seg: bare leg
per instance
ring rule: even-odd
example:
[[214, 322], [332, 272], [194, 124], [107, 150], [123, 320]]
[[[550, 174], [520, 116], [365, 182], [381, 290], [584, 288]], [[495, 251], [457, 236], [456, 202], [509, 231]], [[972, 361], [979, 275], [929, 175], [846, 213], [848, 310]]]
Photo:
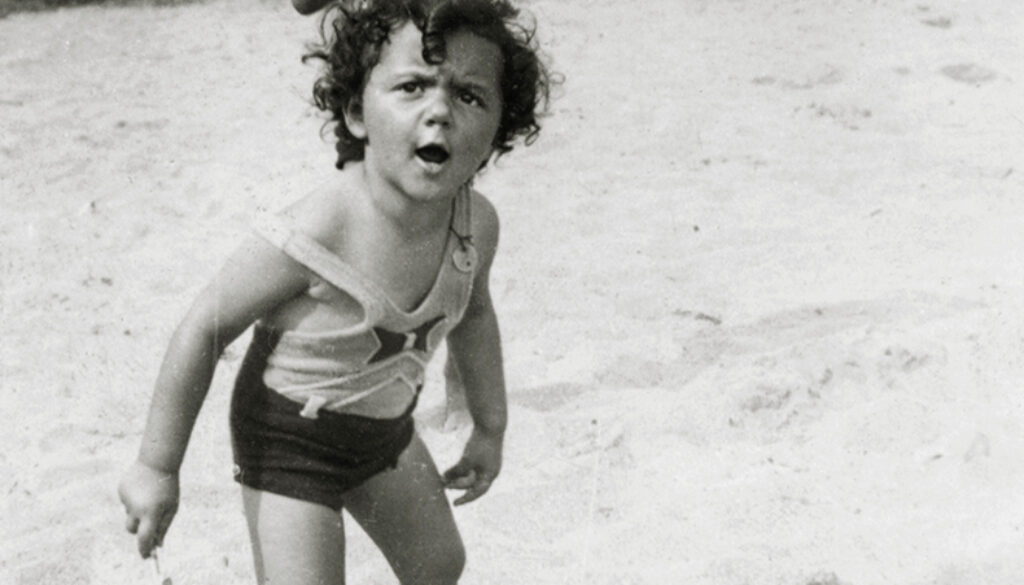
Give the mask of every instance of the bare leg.
[[444, 491], [442, 480], [430, 455], [417, 434], [410, 445], [401, 456], [397, 468], [378, 474], [360, 486], [345, 494], [345, 507], [379, 547], [403, 585], [454, 585], [461, 574], [465, 563], [464, 548]]
[[327, 507], [243, 486], [243, 502], [253, 548], [257, 577], [259, 585], [344, 585], [345, 544], [341, 513]]

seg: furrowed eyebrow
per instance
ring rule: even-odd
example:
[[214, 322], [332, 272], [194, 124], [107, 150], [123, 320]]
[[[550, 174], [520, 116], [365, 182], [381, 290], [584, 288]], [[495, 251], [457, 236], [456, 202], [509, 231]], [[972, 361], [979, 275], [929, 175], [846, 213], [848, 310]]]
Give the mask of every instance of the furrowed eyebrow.
[[390, 77], [390, 83], [402, 83], [410, 81], [432, 86], [444, 82], [450, 83], [453, 88], [473, 92], [484, 98], [495, 99], [501, 97], [501, 90], [483, 76], [470, 74], [464, 77], [454, 76], [445, 80], [446, 76], [437, 71], [421, 67], [411, 66], [393, 72]]
[[479, 83], [471, 81], [461, 80], [454, 82], [454, 85], [462, 89], [466, 89], [480, 93], [489, 93], [492, 89], [489, 84]]
[[412, 67], [396, 70], [390, 75], [391, 79], [410, 79], [418, 81], [435, 81], [438, 75], [424, 68]]
[[500, 94], [500, 90], [491, 84], [484, 82], [479, 82], [472, 79], [465, 79], [463, 80], [457, 80], [453, 81], [453, 86], [459, 89], [470, 91], [484, 97], [490, 97], [492, 98]]

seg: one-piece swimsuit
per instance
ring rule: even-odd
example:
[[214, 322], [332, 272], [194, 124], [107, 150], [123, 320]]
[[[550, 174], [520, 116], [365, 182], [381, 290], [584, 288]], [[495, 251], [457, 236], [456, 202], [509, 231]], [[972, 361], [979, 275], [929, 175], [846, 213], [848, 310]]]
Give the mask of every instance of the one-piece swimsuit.
[[235, 383], [230, 415], [236, 480], [246, 486], [341, 509], [343, 493], [389, 467], [394, 467], [415, 433], [412, 416], [430, 357], [461, 318], [468, 304], [478, 257], [471, 241], [470, 191], [467, 187], [453, 201], [451, 224], [440, 269], [427, 296], [411, 311], [402, 311], [377, 285], [323, 246], [275, 216], [258, 221], [255, 231], [325, 282], [348, 295], [358, 303], [364, 315], [360, 323], [341, 330], [315, 333], [277, 330], [258, 322]]

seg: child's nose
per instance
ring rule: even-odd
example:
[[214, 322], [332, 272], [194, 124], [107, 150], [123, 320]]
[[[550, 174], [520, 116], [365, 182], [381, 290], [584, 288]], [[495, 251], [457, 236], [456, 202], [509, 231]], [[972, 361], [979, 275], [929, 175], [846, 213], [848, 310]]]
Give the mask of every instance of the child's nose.
[[446, 91], [436, 91], [426, 106], [426, 121], [428, 125], [439, 125], [446, 126], [450, 125], [452, 111], [450, 99]]

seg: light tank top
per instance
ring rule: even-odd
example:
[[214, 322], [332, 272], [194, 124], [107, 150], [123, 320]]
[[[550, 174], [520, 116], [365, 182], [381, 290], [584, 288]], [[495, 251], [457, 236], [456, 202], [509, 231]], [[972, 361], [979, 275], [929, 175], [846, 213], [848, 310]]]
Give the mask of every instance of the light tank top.
[[422, 385], [427, 364], [437, 348], [462, 317], [468, 304], [478, 259], [471, 240], [470, 190], [464, 187], [455, 198], [443, 261], [432, 287], [423, 300], [409, 313], [398, 308], [380, 287], [312, 238], [294, 229], [278, 216], [263, 217], [255, 225], [256, 232], [329, 284], [349, 295], [362, 306], [364, 317], [361, 323], [340, 330], [319, 332], [278, 331], [279, 341], [267, 359], [263, 380], [267, 387], [304, 406], [301, 415], [313, 419], [321, 409], [382, 419], [399, 417], [409, 409]]

